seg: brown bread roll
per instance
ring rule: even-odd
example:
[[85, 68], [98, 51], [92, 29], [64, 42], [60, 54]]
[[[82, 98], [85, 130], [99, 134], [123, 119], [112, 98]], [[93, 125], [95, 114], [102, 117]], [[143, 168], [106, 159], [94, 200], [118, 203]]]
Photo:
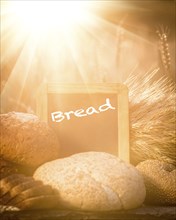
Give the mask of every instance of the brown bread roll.
[[0, 138], [0, 148], [1, 146], [0, 156], [9, 161], [16, 163], [20, 165], [32, 167], [36, 168], [37, 167], [45, 162], [55, 159], [59, 157], [59, 144], [56, 135], [46, 123], [39, 120], [37, 116], [31, 114], [15, 112], [11, 112], [9, 113], [0, 115], [0, 131], [1, 129]]
[[155, 160], [147, 160], [137, 165], [137, 168], [141, 173], [143, 175], [146, 187], [146, 198], [145, 202], [149, 204], [156, 205], [176, 205], [176, 168], [174, 165], [166, 163], [161, 161]]

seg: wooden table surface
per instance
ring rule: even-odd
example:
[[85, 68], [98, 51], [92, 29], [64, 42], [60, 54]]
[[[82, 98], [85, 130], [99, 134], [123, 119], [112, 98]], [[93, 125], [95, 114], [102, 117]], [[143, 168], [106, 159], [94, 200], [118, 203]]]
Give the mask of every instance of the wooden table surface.
[[36, 210], [14, 211], [1, 211], [0, 215], [0, 219], [3, 220], [116, 220], [114, 219], [121, 220], [153, 220], [157, 219], [166, 220], [172, 220], [176, 219], [176, 207], [154, 207], [144, 206], [142, 207], [137, 209], [124, 211], [98, 212], [87, 212], [68, 210]]

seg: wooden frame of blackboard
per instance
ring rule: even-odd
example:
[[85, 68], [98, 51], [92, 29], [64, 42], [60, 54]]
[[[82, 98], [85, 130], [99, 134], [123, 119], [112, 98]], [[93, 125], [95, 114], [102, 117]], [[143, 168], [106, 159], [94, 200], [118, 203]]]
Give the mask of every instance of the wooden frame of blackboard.
[[40, 119], [44, 121], [48, 122], [48, 107], [47, 109], [48, 101], [48, 94], [78, 94], [83, 93], [94, 94], [98, 93], [103, 94], [116, 94], [117, 96], [118, 109], [117, 113], [118, 121], [118, 126], [117, 130], [118, 134], [117, 147], [117, 156], [124, 160], [124, 161], [129, 162], [130, 158], [129, 151], [129, 118], [128, 95], [128, 90], [126, 86], [122, 84], [118, 83], [109, 83], [79, 84], [75, 83], [71, 84], [53, 83], [49, 83], [44, 85], [43, 85], [39, 92], [37, 99], [36, 112]]

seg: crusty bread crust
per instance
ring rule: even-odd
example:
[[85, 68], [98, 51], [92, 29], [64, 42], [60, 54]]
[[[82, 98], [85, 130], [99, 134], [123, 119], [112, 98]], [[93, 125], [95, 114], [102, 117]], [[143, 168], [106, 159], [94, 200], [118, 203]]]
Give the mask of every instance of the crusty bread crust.
[[33, 167], [37, 167], [45, 162], [55, 159], [59, 157], [59, 144], [57, 138], [55, 134], [51, 129], [45, 122], [41, 122], [38, 117], [32, 114], [12, 112], [0, 115], [0, 131], [1, 129], [0, 138], [0, 145], [1, 149], [0, 154], [4, 159], [11, 161], [18, 164]]
[[136, 208], [142, 204], [145, 198], [145, 188], [142, 177], [136, 169], [136, 168], [129, 164], [127, 164], [115, 156], [101, 152], [87, 152], [73, 155], [73, 156], [62, 159], [58, 159], [44, 164], [37, 169], [34, 174], [34, 180], [41, 180], [45, 184], [51, 185], [55, 189], [58, 191], [60, 198], [60, 203], [67, 208], [74, 208], [78, 209], [96, 211], [115, 210]]
[[137, 169], [140, 171], [144, 178], [144, 180], [146, 187], [146, 198], [145, 202], [149, 204], [156, 205], [176, 205], [176, 168], [174, 165], [164, 162], [156, 160], [147, 160], [143, 162], [142, 162], [137, 165]]

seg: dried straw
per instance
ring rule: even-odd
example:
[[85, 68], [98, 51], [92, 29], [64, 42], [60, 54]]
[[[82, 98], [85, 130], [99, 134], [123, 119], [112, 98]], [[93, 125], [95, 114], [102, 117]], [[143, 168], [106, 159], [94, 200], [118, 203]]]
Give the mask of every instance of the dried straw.
[[156, 159], [174, 164], [176, 164], [176, 102], [175, 83], [170, 79], [165, 76], [159, 79], [155, 80], [154, 79], [158, 70], [155, 70], [151, 73], [147, 73], [146, 75], [140, 76], [132, 75], [127, 79], [126, 84], [129, 89], [129, 99], [130, 121], [130, 135], [131, 157], [131, 162], [134, 164], [138, 164], [138, 163], [147, 159]]

